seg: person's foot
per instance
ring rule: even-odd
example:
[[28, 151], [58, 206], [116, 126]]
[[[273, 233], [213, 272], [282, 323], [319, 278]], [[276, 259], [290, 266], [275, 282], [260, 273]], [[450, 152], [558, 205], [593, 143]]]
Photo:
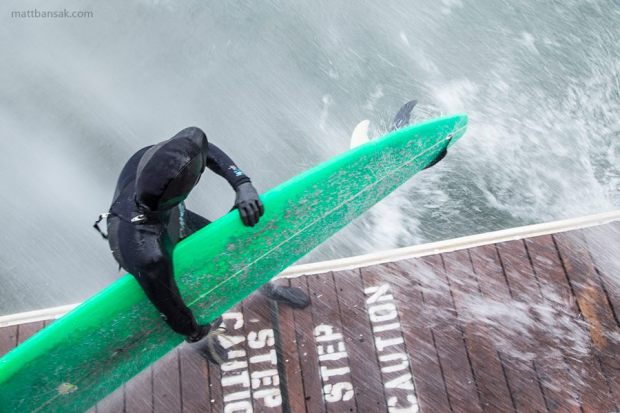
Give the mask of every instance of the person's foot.
[[187, 337], [186, 341], [191, 344], [191, 348], [210, 362], [218, 365], [222, 364], [228, 360], [228, 351], [220, 344], [218, 337], [219, 333], [218, 329], [223, 321], [222, 317], [219, 317], [210, 324], [199, 326], [199, 331], [195, 334]]
[[283, 286], [270, 282], [260, 288], [260, 293], [270, 299], [289, 306], [296, 309], [302, 309], [306, 307], [310, 304], [310, 297], [302, 290], [296, 287]]

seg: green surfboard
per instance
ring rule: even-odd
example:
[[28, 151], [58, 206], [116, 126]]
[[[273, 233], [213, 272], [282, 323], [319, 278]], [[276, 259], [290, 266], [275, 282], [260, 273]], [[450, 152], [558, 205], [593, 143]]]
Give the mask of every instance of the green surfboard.
[[[467, 115], [454, 115], [410, 126], [355, 148], [309, 170], [272, 189], [261, 196], [266, 212], [256, 227], [244, 227], [235, 210], [180, 243], [174, 250], [175, 273], [182, 295], [200, 322], [210, 322], [363, 213], [437, 158], [446, 146], [452, 146], [466, 131]], [[0, 412], [79, 412], [84, 411], [182, 342], [182, 338], [167, 327], [131, 275], [125, 275], [66, 315], [41, 331], [0, 359]]]

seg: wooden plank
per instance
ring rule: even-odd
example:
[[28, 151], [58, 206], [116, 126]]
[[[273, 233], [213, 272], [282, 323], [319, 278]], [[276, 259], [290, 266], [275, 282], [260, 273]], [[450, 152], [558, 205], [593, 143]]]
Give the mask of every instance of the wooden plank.
[[537, 352], [538, 329], [535, 325], [537, 321], [533, 314], [536, 305], [543, 303], [539, 285], [532, 272], [523, 240], [505, 242], [497, 245], [498, 252], [514, 304], [515, 314], [515, 324], [521, 331], [513, 336], [514, 358], [512, 352], [506, 352], [504, 359], [505, 371], [518, 412], [547, 412], [548, 410], [537, 371], [540, 367], [538, 363]]
[[[496, 344], [503, 370], [510, 393], [511, 403], [514, 409], [518, 411], [537, 411], [547, 411], [534, 366], [527, 360], [531, 357], [530, 352], [534, 346], [527, 342], [521, 335], [523, 324], [529, 325], [529, 313], [523, 309], [527, 304], [514, 300], [507, 279], [507, 275], [500, 259], [498, 248], [494, 244], [475, 248], [469, 251], [473, 267], [477, 275], [478, 285], [484, 300], [478, 308], [484, 310], [488, 308], [489, 314], [482, 314], [488, 324], [487, 329], [489, 336]], [[514, 274], [514, 269], [510, 267], [513, 288], [523, 297], [522, 290], [528, 286]], [[531, 397], [528, 391], [532, 393]]]
[[400, 411], [411, 412], [419, 410], [419, 391], [414, 384], [418, 379], [414, 375], [410, 355], [411, 349], [407, 349], [402, 323], [403, 315], [399, 301], [396, 297], [402, 298], [401, 293], [408, 294], [411, 285], [403, 274], [402, 269], [396, 264], [388, 264], [362, 268], [361, 273], [364, 284], [365, 302], [374, 337], [376, 351], [382, 378], [387, 406], [390, 411]]
[[211, 411], [208, 362], [200, 355], [196, 352], [190, 349], [187, 344], [179, 348], [181, 389], [182, 407], [182, 412], [197, 412], [210, 413]]
[[364, 305], [366, 298], [364, 293], [360, 270], [355, 270], [334, 272], [333, 274], [342, 324], [345, 344], [349, 354], [349, 365], [351, 369], [351, 376], [356, 404], [358, 411], [387, 411], [387, 406], [384, 394], [382, 379], [377, 357], [371, 325]]
[[503, 269], [495, 245], [485, 245], [469, 250], [470, 257], [474, 271], [478, 281], [478, 286], [483, 297], [494, 302], [502, 303], [511, 300], [510, 291], [508, 287]]
[[43, 321], [39, 321], [35, 322], [28, 323], [17, 325], [17, 343], [18, 345], [22, 343], [39, 331], [44, 327]]
[[[603, 366], [602, 376], [608, 373], [608, 377], [601, 377], [601, 373], [597, 368], [590, 371], [593, 381], [601, 384], [594, 388], [587, 389], [588, 405], [584, 402], [584, 410], [591, 407], [593, 411], [611, 411], [617, 408], [616, 404], [620, 397], [620, 385], [616, 372], [620, 365], [618, 358], [620, 351], [620, 344], [615, 337], [619, 332], [609, 302], [597, 276], [594, 266], [588, 253], [587, 246], [579, 231], [554, 235], [559, 254], [571, 286], [575, 294], [580, 312], [588, 324], [593, 352], [602, 362]], [[605, 382], [609, 385], [601, 385]], [[612, 391], [613, 397], [609, 396]]]
[[[592, 357], [583, 354], [583, 346], [574, 340], [583, 328], [578, 321], [578, 308], [558, 255], [553, 239], [550, 235], [547, 235], [524, 240], [535, 273], [539, 281], [542, 295], [546, 303], [552, 310], [547, 314], [551, 315], [553, 325], [548, 330], [555, 333], [548, 337], [547, 348], [550, 353], [559, 351], [563, 359], [557, 359], [556, 374], [554, 378], [544, 378], [546, 393], [555, 388], [556, 396], [548, 399], [549, 410], [553, 412], [580, 412], [583, 399], [587, 410], [589, 395], [585, 393], [582, 384], [590, 381], [591, 374], [582, 375], [580, 371], [587, 371], [593, 369], [594, 363]], [[606, 383], [591, 383], [597, 387]], [[555, 385], [552, 380], [556, 381]]]
[[275, 335], [272, 320], [272, 302], [259, 293], [255, 293], [243, 302], [243, 312], [245, 320], [244, 328], [247, 341], [247, 352], [248, 368], [251, 382], [252, 404], [254, 411], [279, 413], [283, 411], [282, 398], [280, 387], [280, 379], [278, 371], [278, 363], [275, 344]]
[[[578, 409], [579, 405], [568, 381], [567, 368], [561, 352], [557, 350], [557, 335], [560, 315], [553, 306], [556, 302], [545, 301], [541, 290], [550, 284], [546, 274], [542, 276], [546, 283], [540, 282], [532, 266], [532, 261], [524, 241], [511, 241], [499, 247], [505, 267], [507, 279], [513, 286], [512, 291], [518, 300], [527, 304], [527, 311], [532, 324], [529, 328], [530, 336], [525, 339], [531, 341], [529, 349], [536, 357], [533, 361], [534, 372], [539, 381], [547, 410], [556, 411], [567, 411]], [[563, 386], [558, 386], [557, 383], [567, 383]], [[567, 294], [567, 290], [560, 293]]]
[[[316, 344], [314, 336], [314, 325], [312, 315], [312, 308], [317, 305], [316, 290], [310, 294], [312, 304], [303, 310], [298, 310], [294, 312], [295, 325], [297, 348], [300, 358], [300, 362], [303, 381], [305, 405], [306, 411], [310, 413], [324, 413], [326, 410], [323, 401], [323, 392], [320, 374], [319, 375], [318, 358], [316, 350]], [[307, 282], [307, 277], [301, 277], [290, 280], [291, 286], [297, 287], [309, 293]]]
[[125, 384], [125, 411], [128, 413], [153, 413], [153, 372], [152, 367], [148, 367]]
[[121, 413], [125, 411], [125, 401], [124, 386], [122, 386], [116, 390], [96, 404], [96, 413]]
[[422, 412], [451, 412], [451, 408], [441, 366], [429, 317], [435, 310], [431, 307], [426, 305], [422, 289], [417, 278], [422, 273], [429, 274], [429, 269], [425, 267], [420, 260], [406, 260], [390, 264], [389, 272], [395, 276], [387, 279], [395, 286], [392, 290], [396, 301], [400, 316], [401, 329], [409, 356], [419, 405]]
[[[540, 291], [528, 303], [533, 322], [532, 335], [535, 341], [533, 352], [536, 356], [534, 362], [548, 410], [552, 412], [576, 412], [580, 410], [580, 399], [569, 374], [570, 366], [565, 362], [566, 357], [562, 349], [572, 347], [574, 343], [567, 342], [566, 338], [571, 337], [578, 326], [567, 312], [572, 310], [567, 305], [574, 301], [571, 290], [566, 288], [566, 284], [561, 265], [556, 266], [554, 270], [544, 269], [540, 266], [541, 257], [537, 252], [536, 243], [525, 240], [521, 242], [515, 242], [519, 254], [522, 274], [530, 281], [528, 287], [533, 291]], [[547, 255], [553, 252], [547, 250]], [[553, 297], [552, 301], [546, 297]]]
[[153, 409], [154, 413], [174, 413], [181, 412], [181, 405], [179, 359], [178, 350], [174, 349], [153, 365], [153, 392], [154, 398]]
[[545, 235], [524, 240], [539, 283], [542, 295], [547, 302], [550, 302], [558, 308], [569, 310], [576, 315], [578, 310], [574, 296], [565, 274], [551, 235]]
[[497, 248], [511, 294], [514, 299], [520, 302], [529, 303], [540, 303], [542, 298], [537, 278], [532, 273], [529, 267], [529, 259], [523, 240], [517, 240], [515, 241], [509, 241], [497, 244]]
[[494, 312], [501, 313], [511, 306], [512, 299], [498, 253], [495, 245], [484, 245], [468, 251], [474, 272], [476, 276], [483, 301], [478, 309], [491, 308], [490, 313], [483, 319], [479, 317], [481, 324], [485, 323], [485, 329], [489, 339], [498, 352], [498, 357], [509, 393], [510, 401], [510, 411], [516, 411], [517, 407], [512, 393], [512, 389], [506, 373], [507, 366], [505, 360], [508, 357], [499, 350], [506, 351], [505, 343], [512, 343], [511, 334], [497, 318]]
[[617, 221], [609, 224], [588, 228], [581, 231], [585, 237], [588, 251], [592, 258], [603, 287], [611, 306], [617, 326], [619, 325], [620, 315], [620, 259], [618, 258], [620, 254], [620, 222]]
[[228, 351], [228, 361], [219, 367], [219, 384], [213, 384], [216, 378], [212, 376], [211, 384], [212, 398], [212, 411], [217, 412], [223, 411], [252, 412], [252, 405], [251, 382], [248, 367], [248, 352], [246, 332], [245, 328], [246, 320], [243, 314], [245, 302], [239, 304], [223, 315], [226, 327], [226, 333], [220, 341]]
[[[618, 349], [620, 320], [620, 261], [619, 257], [620, 245], [620, 222], [617, 221], [606, 225], [588, 228], [581, 231], [585, 237], [588, 251], [589, 252], [607, 298], [616, 323], [615, 328], [608, 326], [609, 330], [607, 338], [610, 342], [615, 342], [615, 346], [611, 347], [602, 358], [604, 371], [615, 399], [617, 410], [620, 405], [620, 370], [619, 366], [620, 360], [620, 355], [612, 353]], [[610, 319], [608, 324], [612, 324]]]
[[[209, 388], [210, 399], [209, 401], [211, 412], [223, 412], [226, 404], [230, 410], [238, 407], [247, 409], [251, 408], [249, 388], [249, 375], [247, 375], [247, 363], [245, 346], [244, 321], [242, 310], [242, 304], [238, 304], [222, 315], [224, 332], [221, 337], [220, 342], [227, 349], [229, 361], [223, 367], [215, 364], [208, 364]], [[240, 400], [235, 397], [239, 394], [245, 395], [245, 400]], [[232, 393], [232, 400], [229, 399]], [[225, 402], [225, 395], [228, 397]]]
[[460, 322], [464, 326], [465, 338], [482, 406], [485, 412], [509, 412], [514, 410], [509, 389], [506, 380], [500, 358], [492, 340], [488, 327], [478, 319], [478, 315], [472, 311], [475, 307], [485, 304], [480, 293], [477, 279], [467, 249], [443, 254], [443, 258], [447, 276], [451, 286], [451, 290]]
[[17, 344], [17, 326], [12, 326], [0, 328], [0, 357], [7, 353], [14, 348]]
[[357, 412], [349, 362], [349, 350], [345, 344], [333, 276], [330, 272], [329, 274], [307, 275], [308, 286], [312, 299], [313, 330], [315, 347], [307, 350], [316, 352], [318, 357], [318, 363], [322, 384], [322, 394], [326, 412]]
[[512, 335], [511, 345], [512, 349], [502, 352], [506, 375], [517, 411], [522, 412], [544, 412], [548, 411], [537, 370], [536, 357], [536, 329], [535, 325], [536, 321], [532, 315], [532, 304], [538, 305], [542, 300], [538, 282], [526, 267], [528, 258], [522, 241], [511, 241], [497, 245], [497, 250], [509, 290], [514, 311], [514, 323], [513, 327], [521, 330], [517, 333]]
[[212, 413], [221, 412], [224, 410], [223, 399], [223, 388], [221, 383], [222, 375], [221, 367], [217, 365], [211, 364], [209, 366], [209, 386], [210, 398], [209, 402]]
[[[302, 379], [302, 369], [300, 363], [300, 356], [297, 348], [295, 318], [294, 311], [291, 307], [284, 305], [277, 305], [278, 317], [278, 332], [276, 344], [286, 386], [282, 389], [284, 401], [288, 407], [288, 411], [293, 412], [303, 412], [305, 409], [304, 386]], [[291, 284], [289, 280], [282, 280], [284, 284], [290, 286]]]
[[427, 313], [428, 323], [432, 326], [440, 362], [444, 375], [450, 403], [453, 411], [482, 412], [481, 406], [473, 375], [472, 368], [456, 313], [442, 261], [440, 256], [421, 257], [416, 279], [420, 283], [424, 296], [424, 302], [430, 308]]

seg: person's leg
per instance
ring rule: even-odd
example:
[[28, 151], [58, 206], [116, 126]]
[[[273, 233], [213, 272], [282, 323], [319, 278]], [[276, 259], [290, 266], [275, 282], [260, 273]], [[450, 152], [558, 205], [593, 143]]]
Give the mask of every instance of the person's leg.
[[210, 224], [212, 221], [188, 209], [184, 209], [184, 222], [186, 226], [187, 237], [188, 236]]
[[157, 225], [137, 225], [121, 222], [119, 228], [119, 249], [121, 253], [123, 266], [135, 277], [149, 299], [159, 311], [165, 322], [176, 332], [185, 336], [189, 336], [198, 333], [198, 325], [191, 311], [184, 303], [174, 277], [172, 261], [169, 251], [165, 248], [162, 228]]
[[126, 269], [126, 266], [123, 261], [122, 256], [120, 252], [119, 232], [119, 228], [122, 223], [121, 219], [116, 216], [109, 216], [107, 219], [107, 239], [113, 256], [119, 265], [119, 271], [121, 267]]
[[118, 226], [114, 226], [112, 234], [117, 241], [118, 249], [124, 268], [132, 274], [140, 285], [149, 299], [158, 310], [166, 323], [177, 333], [186, 336], [186, 341], [193, 343], [192, 347], [210, 361], [219, 364], [227, 360], [227, 352], [218, 341], [215, 331], [222, 322], [221, 318], [214, 320], [212, 324], [198, 325], [191, 311], [183, 301], [174, 277], [171, 255], [171, 249], [166, 246], [169, 242], [166, 230], [156, 225], [136, 225], [120, 222]]
[[215, 330], [222, 324], [222, 318], [215, 319], [212, 324], [198, 325], [191, 311], [185, 304], [182, 299], [173, 275], [170, 256], [155, 252], [140, 264], [142, 268], [136, 278], [150, 300], [160, 312], [163, 319], [174, 331], [185, 336], [188, 343], [192, 343], [193, 348], [212, 363], [221, 364], [227, 360], [227, 352], [219, 342]]
[[171, 246], [175, 246], [178, 242], [211, 223], [211, 221], [191, 211], [186, 209], [184, 203], [180, 203], [179, 205], [171, 210], [167, 230], [168, 236], [170, 240]]

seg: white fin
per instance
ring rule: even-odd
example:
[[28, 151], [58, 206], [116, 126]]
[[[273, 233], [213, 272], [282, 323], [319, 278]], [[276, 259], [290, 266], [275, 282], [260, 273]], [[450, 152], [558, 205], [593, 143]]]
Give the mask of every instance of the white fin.
[[368, 134], [369, 125], [370, 121], [367, 119], [358, 123], [354, 129], [351, 137], [350, 148], [354, 148], [368, 142], [370, 140]]

